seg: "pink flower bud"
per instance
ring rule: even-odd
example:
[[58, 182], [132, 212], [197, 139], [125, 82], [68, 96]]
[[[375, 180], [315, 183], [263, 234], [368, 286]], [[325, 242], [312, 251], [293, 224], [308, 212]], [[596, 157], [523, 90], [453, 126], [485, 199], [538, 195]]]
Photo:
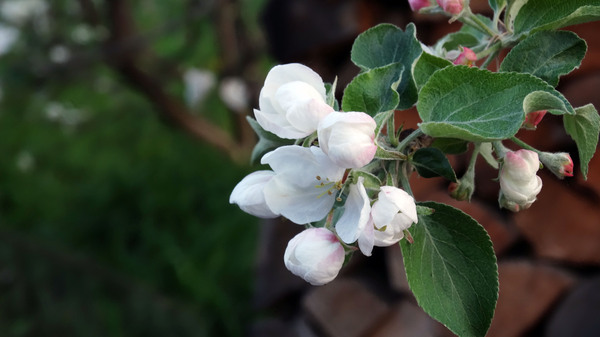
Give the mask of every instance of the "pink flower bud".
[[512, 151], [507, 152], [501, 168], [499, 178], [501, 190], [499, 200], [501, 206], [513, 211], [517, 211], [529, 208], [536, 198], [542, 187], [542, 180], [536, 174], [540, 166], [539, 158], [537, 153], [529, 150], [522, 149], [514, 152]]
[[345, 252], [343, 247], [338, 240], [334, 233], [324, 228], [310, 228], [303, 231], [290, 240], [284, 254], [284, 261], [286, 268], [296, 275], [302, 278], [313, 285], [323, 285], [333, 280], [338, 274], [343, 264], [345, 257]]
[[564, 152], [556, 153], [543, 152], [539, 154], [540, 161], [544, 164], [544, 167], [548, 169], [559, 178], [562, 179], [567, 176], [572, 178], [573, 174], [574, 165], [572, 159], [569, 154]]
[[429, 0], [408, 0], [409, 4], [411, 8], [414, 12], [418, 12], [420, 9], [431, 6], [431, 4]]
[[547, 112], [547, 110], [541, 110], [539, 111], [535, 111], [527, 114], [524, 122], [522, 126], [524, 128], [530, 130], [535, 130], [537, 126], [541, 121]]
[[463, 9], [463, 4], [464, 0], [437, 0], [438, 5], [446, 12], [451, 14], [454, 15], [458, 15]]
[[458, 56], [453, 62], [454, 65], [468, 65], [469, 67], [473, 66], [474, 62], [477, 61], [477, 57], [475, 53], [469, 48], [465, 47], [461, 47], [462, 51]]

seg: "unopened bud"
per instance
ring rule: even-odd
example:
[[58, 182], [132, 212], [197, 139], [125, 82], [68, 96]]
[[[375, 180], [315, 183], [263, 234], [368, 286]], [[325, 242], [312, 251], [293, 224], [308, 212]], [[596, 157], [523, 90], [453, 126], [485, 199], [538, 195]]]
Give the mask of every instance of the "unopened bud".
[[431, 4], [430, 0], [408, 0], [410, 6], [412, 10], [412, 11], [417, 12], [421, 9], [424, 8], [431, 6], [432, 6], [432, 2]]
[[464, 3], [464, 0], [437, 0], [438, 5], [446, 12], [453, 15], [457, 15], [462, 12]]
[[542, 110], [538, 111], [535, 111], [527, 114], [524, 123], [523, 122], [522, 128], [530, 130], [535, 130], [537, 126], [541, 121], [547, 112], [547, 110]]
[[556, 153], [540, 152], [539, 157], [540, 161], [544, 164], [544, 167], [548, 169], [555, 175], [560, 179], [562, 179], [566, 176], [571, 177], [573, 176], [573, 172], [574, 166], [572, 159], [569, 154], [564, 152]]
[[465, 47], [461, 47], [462, 51], [458, 56], [453, 62], [454, 65], [466, 65], [470, 67], [472, 67], [475, 61], [477, 61], [477, 57], [475, 53], [469, 48]]

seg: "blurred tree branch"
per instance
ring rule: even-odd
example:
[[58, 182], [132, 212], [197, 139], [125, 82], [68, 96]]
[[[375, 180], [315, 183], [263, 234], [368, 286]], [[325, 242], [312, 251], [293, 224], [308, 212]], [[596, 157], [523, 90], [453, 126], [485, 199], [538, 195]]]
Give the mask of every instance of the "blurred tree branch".
[[[119, 0], [105, 0], [106, 16], [109, 35], [103, 49], [105, 62], [120, 75], [124, 78], [129, 85], [143, 95], [155, 106], [158, 113], [170, 124], [183, 130], [198, 139], [226, 153], [230, 158], [239, 163], [247, 163], [248, 158], [255, 141], [254, 135], [247, 124], [244, 115], [235, 114], [237, 139], [228, 132], [224, 130], [204, 117], [192, 114], [181, 100], [167, 91], [164, 86], [162, 80], [151, 74], [157, 73], [148, 68], [146, 60], [150, 52], [147, 48], [147, 41], [136, 31], [135, 22], [132, 15], [129, 1]], [[221, 51], [224, 58], [223, 73], [234, 74], [244, 72], [245, 65], [242, 61], [247, 54], [239, 50], [238, 46], [235, 26], [239, 24], [239, 16], [232, 12], [233, 0], [218, 1], [219, 6], [217, 24], [223, 46]], [[96, 6], [92, 0], [79, 0], [83, 14], [88, 23], [95, 26], [101, 24]]]

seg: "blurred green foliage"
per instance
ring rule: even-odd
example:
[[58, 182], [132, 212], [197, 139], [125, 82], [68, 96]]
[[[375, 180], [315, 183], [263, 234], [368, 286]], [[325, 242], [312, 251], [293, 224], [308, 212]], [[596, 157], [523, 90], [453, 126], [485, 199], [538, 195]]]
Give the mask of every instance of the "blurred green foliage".
[[[0, 102], [0, 336], [242, 336], [252, 319], [252, 281], [258, 229], [257, 220], [229, 204], [228, 197], [234, 186], [251, 168], [235, 166], [224, 154], [163, 123], [148, 99], [127, 86], [114, 71], [102, 62], [101, 47], [106, 35], [105, 26], [86, 26], [78, 1], [45, 1], [47, 8], [42, 17], [34, 15], [24, 22], [16, 22], [4, 16], [0, 24], [18, 29], [19, 37], [8, 52], [0, 56], [0, 84], [2, 91]], [[133, 1], [135, 20], [156, 54], [178, 67], [198, 67], [218, 72], [220, 56], [209, 4], [194, 16], [191, 5], [204, 6], [202, 1]], [[231, 127], [231, 116], [213, 89], [199, 109], [221, 125]], [[243, 2], [244, 18], [256, 34], [256, 17], [263, 1]], [[165, 87], [176, 96], [183, 97], [182, 78], [165, 78]], [[57, 46], [68, 50], [71, 62], [64, 64], [51, 60]], [[102, 10], [103, 1], [92, 1]]]

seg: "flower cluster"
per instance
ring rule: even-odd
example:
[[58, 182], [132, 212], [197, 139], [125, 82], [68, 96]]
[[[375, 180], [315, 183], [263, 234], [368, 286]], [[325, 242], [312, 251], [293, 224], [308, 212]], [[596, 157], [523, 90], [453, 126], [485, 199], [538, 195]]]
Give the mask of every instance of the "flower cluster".
[[[268, 74], [260, 94], [259, 109], [255, 110], [256, 121], [264, 129], [282, 138], [293, 139], [305, 145], [285, 145], [265, 154], [261, 159], [261, 164], [267, 165], [272, 169], [253, 172], [245, 177], [234, 189], [230, 197], [230, 203], [234, 203], [247, 213], [263, 218], [284, 217], [307, 228], [290, 241], [284, 255], [285, 266], [292, 272], [314, 285], [321, 285], [333, 280], [341, 268], [348, 252], [358, 249], [367, 256], [371, 255], [373, 246], [387, 246], [396, 243], [404, 237], [404, 231], [418, 221], [414, 198], [396, 186], [378, 186], [367, 189], [360, 169], [372, 161], [376, 152], [375, 133], [376, 121], [366, 113], [335, 111], [327, 102], [326, 90], [322, 78], [309, 68], [300, 64], [287, 64], [274, 67]], [[334, 214], [335, 203], [340, 203], [341, 214]]]

